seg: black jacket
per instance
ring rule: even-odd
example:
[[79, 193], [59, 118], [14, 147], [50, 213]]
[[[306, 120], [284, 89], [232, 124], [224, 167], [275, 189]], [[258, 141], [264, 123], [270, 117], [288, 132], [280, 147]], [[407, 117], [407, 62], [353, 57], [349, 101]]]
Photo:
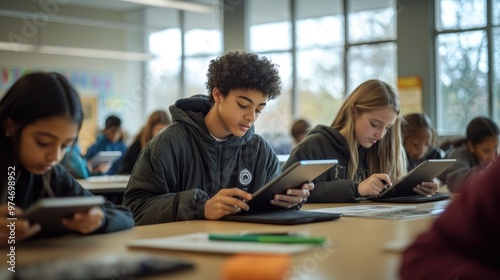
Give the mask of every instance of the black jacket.
[[296, 161], [305, 160], [338, 159], [338, 164], [324, 173], [314, 180], [315, 186], [308, 199], [308, 202], [324, 203], [339, 202], [354, 202], [355, 198], [359, 196], [358, 191], [358, 184], [368, 177], [366, 158], [367, 149], [363, 148], [358, 149], [359, 157], [359, 165], [356, 180], [346, 179], [349, 169], [350, 154], [346, 140], [337, 130], [331, 127], [322, 125], [318, 125], [309, 133], [307, 137], [293, 149], [289, 158], [282, 168], [285, 169]]
[[[206, 201], [221, 189], [238, 187], [243, 188], [252, 193], [279, 174], [281, 170], [279, 162], [269, 143], [254, 132], [253, 126], [241, 137], [230, 136], [226, 141], [218, 143], [209, 133], [204, 121], [204, 117], [212, 107], [207, 95], [197, 95], [192, 97], [178, 100], [170, 109], [174, 123], [154, 137], [144, 149], [139, 158], [132, 173], [124, 195], [124, 204], [131, 208], [137, 225], [198, 219], [205, 219], [204, 210]], [[246, 174], [251, 176], [241, 176]]]
[[[16, 191], [14, 201], [17, 207], [25, 210], [39, 199], [49, 197], [48, 193], [44, 189], [42, 176], [33, 174], [24, 169], [20, 169], [19, 177], [16, 181]], [[56, 197], [89, 196], [93, 194], [82, 188], [80, 184], [59, 164], [54, 167], [50, 176], [50, 186]], [[113, 232], [134, 227], [134, 221], [130, 212], [126, 207], [120, 206], [116, 206], [110, 202], [106, 202], [102, 208], [105, 216], [102, 226], [92, 233], [102, 233]], [[76, 232], [69, 230], [56, 233], [50, 233], [44, 232], [35, 236], [54, 237]], [[43, 224], [42, 229], [43, 232]]]
[[121, 162], [118, 174], [131, 174], [134, 166], [137, 160], [142, 149], [141, 146], [141, 142], [142, 141], [138, 140], [132, 143], [127, 149], [123, 158]]
[[407, 155], [407, 159], [408, 163], [407, 170], [409, 172], [424, 161], [430, 159], [444, 159], [446, 155], [445, 156], [445, 152], [441, 149], [437, 147], [431, 147], [429, 150], [422, 159], [416, 160], [414, 160]]

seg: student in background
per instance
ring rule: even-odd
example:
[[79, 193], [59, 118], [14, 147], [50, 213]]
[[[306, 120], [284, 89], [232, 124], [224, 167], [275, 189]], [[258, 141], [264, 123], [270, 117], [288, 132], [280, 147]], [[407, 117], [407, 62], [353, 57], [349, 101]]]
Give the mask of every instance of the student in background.
[[[169, 109], [174, 123], [154, 137], [141, 153], [132, 173], [124, 195], [124, 204], [130, 207], [138, 225], [186, 220], [203, 219], [216, 220], [228, 215], [249, 210], [247, 202], [253, 198], [251, 194], [278, 175], [281, 171], [279, 162], [269, 142], [254, 132], [254, 123], [266, 106], [268, 100], [276, 99], [281, 94], [281, 83], [276, 64], [271, 63], [268, 59], [250, 53], [230, 52], [211, 61], [208, 69], [206, 85], [209, 95], [197, 95], [176, 101]], [[298, 209], [313, 188], [313, 184], [303, 184], [300, 188], [289, 189], [287, 194], [275, 195], [270, 204], [287, 208]]]
[[291, 134], [294, 140], [294, 146], [301, 142], [307, 135], [311, 129], [311, 125], [307, 120], [303, 119], [297, 119], [292, 125], [291, 130]]
[[[315, 188], [309, 197], [308, 202], [328, 203], [333, 202], [352, 202], [361, 197], [375, 197], [395, 180], [406, 174], [406, 156], [402, 145], [401, 132], [401, 123], [399, 99], [393, 88], [385, 82], [378, 80], [368, 80], [356, 88], [345, 100], [331, 126], [317, 125], [300, 144], [294, 148], [288, 160], [282, 168], [285, 169], [295, 162], [302, 160], [338, 159], [338, 164], [314, 180]], [[426, 195], [434, 194], [438, 188], [438, 184], [433, 182], [423, 182], [414, 188], [415, 194]]]
[[[95, 143], [89, 147], [86, 153], [85, 157], [88, 161], [94, 157], [98, 153], [102, 151], [118, 151], [122, 152], [122, 156], [126, 150], [126, 146], [123, 140], [123, 133], [121, 129], [121, 119], [116, 116], [112, 115], [107, 117], [105, 123], [105, 127], [102, 131], [98, 136]], [[116, 174], [121, 163], [121, 158], [112, 164], [104, 163], [99, 164], [97, 167], [89, 166], [92, 175], [111, 175]]]
[[[83, 120], [83, 112], [78, 94], [64, 77], [56, 73], [35, 72], [24, 76], [15, 82], [0, 101], [0, 163], [2, 171], [0, 177], [1, 190], [0, 223], [0, 244], [5, 246], [8, 235], [7, 219], [10, 215], [7, 202], [13, 202], [15, 206], [15, 215], [19, 216], [23, 210], [29, 207], [42, 197], [92, 196], [92, 194], [81, 187], [63, 167], [58, 164], [64, 155], [67, 147], [72, 146], [75, 142]], [[87, 212], [79, 212], [61, 221], [67, 230], [56, 234], [78, 233], [85, 234], [111, 232], [131, 228], [134, 224], [130, 211], [107, 202], [103, 207], [95, 207]], [[37, 224], [30, 224], [26, 219], [18, 218], [16, 222], [16, 242], [20, 241], [36, 234], [42, 228]]]
[[119, 170], [119, 174], [131, 174], [132, 170], [139, 155], [142, 150], [151, 139], [162, 129], [168, 127], [171, 123], [170, 117], [168, 115], [164, 110], [157, 110], [150, 114], [146, 123], [140, 131], [135, 137], [133, 142], [126, 151], [120, 166]]
[[454, 142], [446, 158], [457, 159], [456, 163], [438, 176], [447, 186], [450, 192], [457, 193], [461, 192], [461, 186], [466, 177], [476, 169], [482, 169], [487, 166], [498, 157], [499, 133], [499, 129], [492, 119], [485, 117], [477, 117], [469, 122], [466, 131], [466, 138], [460, 139]]
[[498, 159], [483, 172], [476, 170], [466, 179], [462, 188], [463, 193], [454, 199], [444, 212], [437, 218], [429, 231], [419, 236], [414, 242], [404, 253], [400, 273], [401, 279], [498, 279], [500, 272], [500, 259], [498, 255], [500, 248], [500, 203], [498, 203], [500, 199], [500, 160]]
[[416, 113], [412, 114], [404, 115], [405, 124], [403, 126], [403, 144], [407, 155], [408, 163], [408, 172], [424, 161], [430, 159], [443, 159], [445, 156], [445, 152], [436, 146], [436, 134], [434, 129], [428, 116], [423, 113]]
[[85, 179], [89, 177], [90, 173], [88, 169], [87, 162], [84, 156], [82, 156], [81, 151], [79, 147], [78, 142], [75, 142], [74, 145], [70, 146], [66, 148], [66, 152], [61, 162], [61, 165], [76, 179]]

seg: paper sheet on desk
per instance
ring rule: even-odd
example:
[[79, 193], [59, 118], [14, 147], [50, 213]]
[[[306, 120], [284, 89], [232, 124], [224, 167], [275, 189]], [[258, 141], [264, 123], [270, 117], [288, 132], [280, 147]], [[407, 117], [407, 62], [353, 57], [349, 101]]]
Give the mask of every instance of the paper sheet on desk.
[[424, 217], [438, 215], [444, 211], [444, 209], [424, 208], [416, 208], [416, 206], [383, 205], [358, 205], [356, 206], [338, 207], [309, 210], [310, 211], [332, 213], [340, 213], [344, 216], [361, 217], [371, 218], [388, 219], [398, 220], [401, 219], [406, 219]]
[[126, 183], [129, 181], [130, 175], [105, 175], [101, 176], [92, 176], [87, 178], [86, 181], [94, 183], [119, 183], [121, 182]]
[[166, 237], [149, 239], [135, 240], [128, 243], [128, 247], [136, 247], [162, 249], [187, 251], [208, 252], [229, 254], [238, 253], [280, 253], [291, 254], [311, 250], [319, 246], [300, 244], [278, 244], [251, 242], [214, 241], [208, 239], [208, 233], [194, 233], [192, 234], [181, 235], [170, 237]]

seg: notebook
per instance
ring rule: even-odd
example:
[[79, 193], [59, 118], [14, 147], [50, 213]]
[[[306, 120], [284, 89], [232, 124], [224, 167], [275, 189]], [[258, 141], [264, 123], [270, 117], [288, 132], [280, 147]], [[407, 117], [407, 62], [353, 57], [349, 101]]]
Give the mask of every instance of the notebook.
[[340, 218], [342, 214], [334, 213], [325, 213], [305, 211], [295, 210], [282, 210], [280, 211], [263, 211], [259, 212], [243, 213], [232, 215], [225, 216], [220, 220], [227, 221], [243, 222], [254, 223], [258, 223], [282, 225], [293, 225], [329, 221], [336, 220]]

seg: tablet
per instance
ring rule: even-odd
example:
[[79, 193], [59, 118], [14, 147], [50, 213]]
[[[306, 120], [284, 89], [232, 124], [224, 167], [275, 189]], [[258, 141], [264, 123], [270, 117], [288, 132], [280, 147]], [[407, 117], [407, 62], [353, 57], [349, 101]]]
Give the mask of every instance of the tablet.
[[338, 161], [334, 159], [329, 160], [303, 160], [294, 163], [272, 180], [252, 194], [253, 196], [252, 200], [247, 201], [251, 211], [255, 211], [283, 209], [282, 207], [272, 205], [270, 202], [275, 194], [284, 194], [287, 189], [294, 188], [300, 188], [302, 184], [312, 181], [317, 177], [338, 163]]
[[456, 163], [456, 159], [431, 159], [423, 162], [413, 169], [403, 177], [385, 190], [379, 194], [378, 198], [400, 197], [405, 196], [413, 196], [418, 195], [412, 189], [422, 182], [430, 182], [449, 167]]
[[36, 263], [24, 265], [22, 264], [16, 272], [16, 279], [135, 279], [140, 276], [149, 276], [164, 273], [173, 273], [178, 271], [182, 271], [194, 268], [194, 263], [177, 258], [146, 253], [128, 253], [130, 252], [121, 253], [115, 252], [106, 254], [90, 254], [84, 257], [78, 256], [56, 260], [46, 260]]
[[64, 231], [66, 229], [62, 224], [61, 219], [72, 216], [75, 212], [86, 211], [93, 207], [102, 205], [106, 202], [103, 196], [84, 196], [82, 197], [70, 197], [48, 198], [43, 198], [39, 200], [25, 211], [23, 213], [21, 217], [28, 220], [32, 223], [39, 223], [41, 226], [41, 230], [45, 233], [60, 231]]
[[93, 157], [88, 161], [91, 163], [92, 167], [96, 167], [98, 164], [103, 163], [107, 163], [112, 164], [122, 156], [122, 152], [120, 151], [102, 151], [97, 153], [97, 154]]

